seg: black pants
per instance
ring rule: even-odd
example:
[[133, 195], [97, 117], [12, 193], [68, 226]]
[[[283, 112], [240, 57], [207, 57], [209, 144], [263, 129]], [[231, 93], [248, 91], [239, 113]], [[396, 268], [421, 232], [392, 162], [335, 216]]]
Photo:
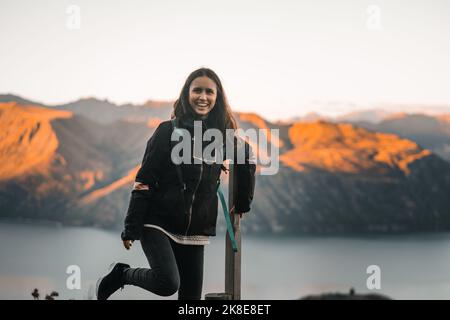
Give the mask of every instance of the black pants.
[[178, 300], [200, 300], [202, 295], [204, 252], [204, 245], [185, 245], [176, 243], [161, 231], [154, 228], [145, 227], [141, 239], [141, 245], [150, 265], [151, 269], [145, 268], [131, 268], [126, 270], [124, 274], [125, 284], [135, 285], [161, 296], [169, 296], [178, 291]]

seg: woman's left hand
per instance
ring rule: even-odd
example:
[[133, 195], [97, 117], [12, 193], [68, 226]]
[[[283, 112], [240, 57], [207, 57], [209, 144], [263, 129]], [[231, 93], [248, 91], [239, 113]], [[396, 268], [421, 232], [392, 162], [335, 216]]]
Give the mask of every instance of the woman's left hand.
[[235, 212], [235, 207], [233, 206], [230, 211], [231, 214], [238, 214], [240, 217], [241, 219], [243, 217], [243, 213], [241, 213]]
[[123, 240], [123, 244], [126, 249], [129, 250], [132, 246], [133, 240]]

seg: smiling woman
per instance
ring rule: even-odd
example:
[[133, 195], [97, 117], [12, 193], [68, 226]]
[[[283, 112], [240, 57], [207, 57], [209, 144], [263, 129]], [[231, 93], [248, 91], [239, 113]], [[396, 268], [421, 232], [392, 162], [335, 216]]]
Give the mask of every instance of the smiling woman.
[[[131, 268], [128, 264], [120, 263], [112, 264], [110, 272], [98, 281], [97, 298], [102, 300], [107, 298], [125, 284], [137, 286], [162, 296], [169, 296], [178, 291], [178, 299], [202, 299], [204, 246], [209, 243], [209, 237], [216, 235], [218, 200], [216, 193], [220, 180], [220, 175], [223, 168], [222, 161], [208, 161], [204, 158], [200, 158], [200, 162], [193, 161], [193, 154], [189, 155], [189, 161], [176, 165], [171, 157], [175, 146], [171, 140], [171, 135], [175, 128], [187, 131], [192, 137], [196, 131], [203, 135], [209, 129], [214, 129], [223, 134], [220, 149], [223, 150], [227, 130], [234, 131], [237, 127], [220, 80], [213, 70], [202, 68], [190, 73], [174, 106], [173, 119], [161, 123], [148, 142], [141, 167], [137, 173], [122, 234], [123, 245], [127, 250], [131, 248], [133, 241], [140, 240], [143, 249], [151, 268]], [[253, 198], [256, 164], [250, 160], [251, 153], [249, 144], [244, 143], [244, 163], [235, 163], [236, 172], [235, 191], [237, 195], [231, 212], [237, 214], [248, 212]], [[203, 152], [210, 143], [202, 140], [201, 147]], [[188, 145], [192, 148], [196, 140], [188, 139]]]

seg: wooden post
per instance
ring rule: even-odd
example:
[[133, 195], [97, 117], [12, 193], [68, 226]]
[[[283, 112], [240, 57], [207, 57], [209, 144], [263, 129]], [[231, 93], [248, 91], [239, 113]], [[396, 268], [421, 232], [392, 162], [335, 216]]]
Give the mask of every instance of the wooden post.
[[[236, 214], [231, 214], [231, 220], [235, 235], [238, 251], [234, 253], [228, 231], [225, 235], [226, 239], [225, 254], [225, 293], [209, 293], [205, 295], [205, 300], [241, 300], [241, 245], [240, 222], [240, 216]], [[234, 205], [235, 193], [235, 176], [236, 170], [234, 170], [234, 164], [229, 164], [229, 190], [228, 207], [230, 212]]]
[[[231, 296], [233, 300], [241, 300], [241, 245], [240, 222], [240, 216], [236, 214], [231, 214], [231, 220], [235, 235], [238, 251], [234, 253], [230, 238], [228, 234], [226, 234], [225, 263], [225, 293]], [[234, 167], [236, 164], [230, 164], [229, 181], [229, 208], [234, 208], [235, 190], [235, 177], [236, 171]]]

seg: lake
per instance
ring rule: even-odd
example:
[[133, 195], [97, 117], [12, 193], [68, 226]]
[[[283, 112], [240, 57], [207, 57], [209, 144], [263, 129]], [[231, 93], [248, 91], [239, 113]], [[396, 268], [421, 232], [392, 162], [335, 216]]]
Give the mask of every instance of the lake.
[[[327, 292], [348, 292], [352, 286], [358, 293], [381, 293], [396, 299], [448, 299], [450, 295], [450, 232], [445, 234], [360, 237], [307, 237], [257, 236], [243, 235], [242, 258], [242, 299], [297, 299], [306, 295]], [[89, 228], [65, 227], [8, 223], [2, 222], [0, 226], [0, 299], [32, 299], [31, 292], [36, 287], [41, 293], [41, 297], [54, 290], [60, 293], [58, 299], [91, 299], [94, 295], [94, 289], [97, 278], [106, 272], [111, 262], [116, 261], [126, 262], [134, 266], [149, 267], [138, 241], [129, 252], [123, 248], [118, 232]], [[222, 234], [212, 238], [205, 250], [205, 269], [203, 293], [224, 292], [224, 256], [225, 240]], [[124, 290], [114, 294], [111, 299], [176, 299], [176, 294], [170, 297], [160, 297], [136, 287], [126, 286]], [[69, 276], [66, 272], [69, 265], [78, 265], [81, 271], [81, 289], [67, 289], [66, 281]], [[378, 265], [381, 271], [381, 289], [369, 290], [366, 285], [367, 278], [371, 275], [366, 272], [369, 265]]]

